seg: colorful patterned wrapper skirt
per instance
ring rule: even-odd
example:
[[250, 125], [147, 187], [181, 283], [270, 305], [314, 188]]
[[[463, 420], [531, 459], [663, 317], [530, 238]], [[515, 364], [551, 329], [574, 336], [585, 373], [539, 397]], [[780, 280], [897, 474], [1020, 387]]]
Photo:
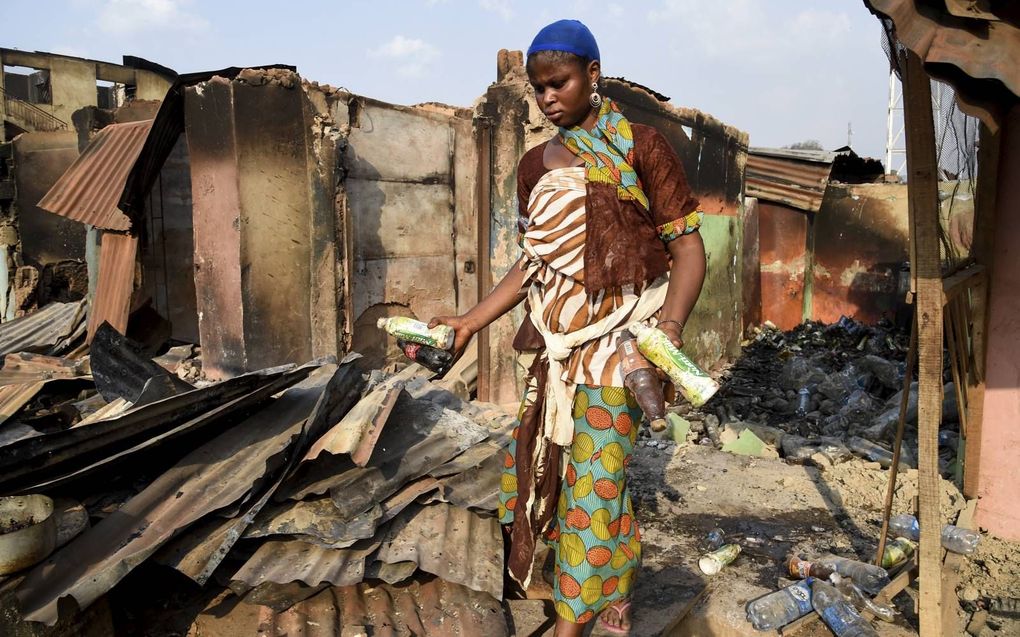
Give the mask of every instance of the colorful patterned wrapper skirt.
[[[586, 623], [612, 602], [628, 597], [640, 562], [641, 552], [640, 537], [626, 480], [626, 469], [630, 462], [642, 413], [625, 388], [578, 385], [573, 406], [574, 439], [567, 451], [567, 464], [554, 525], [545, 535], [545, 540], [555, 552], [554, 600], [557, 613], [568, 621]], [[511, 524], [517, 493], [517, 477], [514, 464], [517, 431], [515, 430], [502, 474], [499, 513], [500, 523]]]

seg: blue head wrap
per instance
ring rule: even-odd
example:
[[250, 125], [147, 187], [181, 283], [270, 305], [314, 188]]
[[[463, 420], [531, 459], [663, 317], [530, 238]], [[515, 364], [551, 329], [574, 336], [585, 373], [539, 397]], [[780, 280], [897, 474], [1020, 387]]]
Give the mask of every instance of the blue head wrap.
[[600, 60], [600, 53], [594, 36], [584, 24], [576, 20], [560, 20], [541, 29], [534, 39], [527, 52], [528, 56], [541, 51], [564, 51], [592, 60]]

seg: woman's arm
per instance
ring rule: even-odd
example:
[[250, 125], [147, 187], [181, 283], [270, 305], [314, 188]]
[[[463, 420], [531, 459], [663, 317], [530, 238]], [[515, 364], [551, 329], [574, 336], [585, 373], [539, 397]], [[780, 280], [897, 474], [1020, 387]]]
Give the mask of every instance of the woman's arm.
[[519, 304], [526, 296], [526, 292], [523, 288], [527, 273], [523, 268], [524, 260], [523, 256], [507, 273], [486, 297], [466, 313], [459, 316], [442, 316], [433, 318], [429, 323], [429, 327], [443, 324], [454, 328], [456, 334], [453, 353], [459, 355], [473, 335]]
[[670, 278], [664, 303], [660, 315], [660, 327], [678, 347], [682, 345], [682, 330], [700, 294], [706, 273], [706, 256], [703, 241], [699, 232], [693, 232], [678, 237], [666, 244], [672, 259]]

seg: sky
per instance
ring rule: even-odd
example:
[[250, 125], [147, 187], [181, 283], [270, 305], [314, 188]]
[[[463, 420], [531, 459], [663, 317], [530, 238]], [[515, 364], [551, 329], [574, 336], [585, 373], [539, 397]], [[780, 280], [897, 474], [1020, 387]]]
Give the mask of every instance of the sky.
[[845, 145], [852, 126], [852, 146], [862, 155], [882, 158], [884, 151], [889, 67], [881, 47], [881, 26], [860, 0], [562, 0], [558, 3], [523, 0], [336, 0], [332, 2], [305, 0], [227, 2], [219, 0], [1, 0], [0, 13], [9, 27], [0, 37], [0, 47], [60, 53], [119, 63], [123, 54], [146, 58], [182, 73], [277, 63], [295, 65], [302, 77], [389, 102], [405, 104], [433, 101], [469, 107], [495, 79], [497, 51], [502, 48], [525, 50], [539, 28], [559, 18], [577, 18], [589, 25], [600, 45], [604, 75], [625, 77], [671, 97], [674, 104], [698, 109], [749, 133], [751, 146], [778, 147], [814, 138], [829, 150]]

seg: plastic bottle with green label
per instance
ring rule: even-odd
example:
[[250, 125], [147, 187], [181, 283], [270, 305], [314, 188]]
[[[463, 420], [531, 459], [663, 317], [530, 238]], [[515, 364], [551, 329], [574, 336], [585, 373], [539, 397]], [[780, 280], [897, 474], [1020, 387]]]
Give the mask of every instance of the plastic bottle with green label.
[[639, 351], [651, 362], [666, 373], [683, 396], [695, 407], [699, 407], [709, 400], [719, 389], [719, 384], [676, 347], [665, 333], [658, 329], [637, 322], [627, 329], [636, 337]]
[[426, 323], [405, 317], [378, 318], [377, 326], [397, 338], [406, 341], [417, 343], [444, 350], [449, 350], [454, 346], [455, 333], [453, 328], [446, 325], [439, 325], [434, 328], [429, 328]]

